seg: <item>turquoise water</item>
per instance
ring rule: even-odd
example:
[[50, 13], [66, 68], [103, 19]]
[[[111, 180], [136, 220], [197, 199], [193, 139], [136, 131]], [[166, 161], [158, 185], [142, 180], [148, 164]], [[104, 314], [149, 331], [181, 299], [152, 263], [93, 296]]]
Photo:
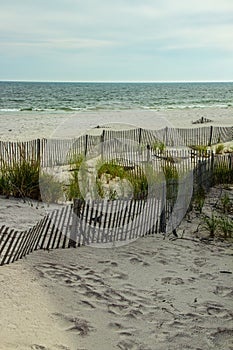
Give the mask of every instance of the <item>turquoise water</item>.
[[25, 111], [37, 113], [44, 112], [51, 113], [55, 112], [90, 111], [113, 110], [142, 109], [150, 109], [154, 110], [217, 107], [233, 107], [233, 83], [52, 83], [30, 82], [0, 82], [0, 112], [6, 113]]

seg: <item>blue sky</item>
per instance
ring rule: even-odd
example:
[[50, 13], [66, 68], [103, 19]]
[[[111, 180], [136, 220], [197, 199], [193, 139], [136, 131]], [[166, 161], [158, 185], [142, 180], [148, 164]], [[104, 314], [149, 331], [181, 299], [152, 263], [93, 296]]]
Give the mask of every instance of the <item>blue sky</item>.
[[233, 81], [233, 0], [94, 0], [0, 0], [0, 80], [74, 81]]

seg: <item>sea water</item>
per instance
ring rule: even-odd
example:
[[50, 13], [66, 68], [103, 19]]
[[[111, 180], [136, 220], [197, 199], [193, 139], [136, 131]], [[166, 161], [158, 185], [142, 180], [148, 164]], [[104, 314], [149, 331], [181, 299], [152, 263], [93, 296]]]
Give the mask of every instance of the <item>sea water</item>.
[[37, 113], [44, 112], [48, 113], [59, 112], [90, 111], [113, 110], [140, 109], [160, 110], [173, 109], [185, 109], [213, 107], [233, 107], [233, 83], [70, 83], [16, 82], [0, 82], [0, 113], [13, 112], [25, 112], [25, 111]]
[[233, 83], [78, 83], [34, 82], [0, 82], [0, 140], [25, 140], [39, 138], [47, 138], [52, 136], [57, 138], [76, 137], [97, 126], [116, 122], [123, 125], [127, 124], [148, 129], [157, 129], [166, 126], [167, 121], [171, 126], [189, 128], [196, 125], [191, 122], [204, 118], [211, 120], [216, 125], [233, 125]]

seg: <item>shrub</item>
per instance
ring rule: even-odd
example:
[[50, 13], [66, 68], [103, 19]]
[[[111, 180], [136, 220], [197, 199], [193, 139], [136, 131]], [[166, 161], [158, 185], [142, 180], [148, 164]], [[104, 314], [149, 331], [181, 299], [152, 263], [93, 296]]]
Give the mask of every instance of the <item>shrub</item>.
[[211, 217], [206, 216], [202, 219], [204, 219], [203, 229], [204, 228], [209, 232], [210, 236], [210, 237], [214, 237], [216, 233], [219, 226], [219, 219], [212, 213]]
[[203, 205], [204, 207], [206, 193], [203, 187], [200, 187], [196, 193], [195, 193], [193, 201], [194, 201], [194, 205], [196, 209], [199, 213], [202, 213]]
[[223, 233], [225, 239], [226, 238], [231, 238], [233, 234], [233, 223], [232, 219], [230, 219], [226, 217], [221, 217], [219, 220], [219, 227], [221, 232]]
[[214, 185], [221, 184], [233, 183], [233, 170], [230, 168], [228, 163], [226, 162], [222, 163], [216, 164], [215, 163], [213, 176], [214, 180]]
[[79, 172], [81, 169], [85, 171], [86, 165], [85, 167], [84, 156], [82, 155], [73, 155], [71, 159], [70, 160], [70, 170], [71, 174], [68, 186], [66, 190], [66, 196], [68, 200], [73, 200], [71, 199], [78, 198], [83, 199], [83, 197], [80, 189], [79, 180]]
[[199, 157], [207, 157], [209, 155], [208, 152], [208, 147], [204, 145], [190, 145], [189, 147], [194, 150], [197, 151]]
[[232, 207], [232, 201], [227, 193], [225, 193], [221, 198], [221, 200], [220, 198], [221, 203], [224, 213], [230, 212]]
[[40, 167], [39, 162], [27, 160], [25, 158], [18, 161], [11, 162], [13, 163], [8, 166], [7, 162], [3, 162], [1, 169], [1, 178], [0, 183], [1, 193], [7, 196], [12, 196], [20, 198], [28, 197], [34, 199], [40, 199], [39, 179]]
[[224, 145], [222, 144], [220, 144], [216, 146], [215, 151], [216, 154], [222, 154], [224, 149]]
[[[147, 197], [148, 193], [148, 182], [145, 174], [141, 167], [135, 166], [126, 166], [119, 164], [115, 161], [109, 162], [99, 162], [97, 165], [97, 177], [96, 182], [98, 193], [102, 198], [104, 196], [104, 192], [101, 180], [103, 175], [109, 175], [110, 179], [112, 180], [116, 178], [120, 178], [121, 180], [126, 179], [132, 186], [134, 199], [142, 199]], [[116, 191], [110, 188], [109, 199], [115, 199], [117, 195]]]
[[158, 140], [154, 142], [153, 143], [151, 146], [152, 150], [156, 152], [158, 151], [162, 152], [160, 153], [164, 152], [164, 151], [166, 147], [166, 145], [162, 142]]
[[163, 165], [162, 166], [162, 170], [163, 170], [166, 182], [166, 198], [169, 202], [170, 201], [172, 207], [174, 205], [177, 197], [178, 192], [178, 188], [179, 184], [178, 185], [179, 175], [176, 167], [173, 163], [169, 162], [167, 162]]

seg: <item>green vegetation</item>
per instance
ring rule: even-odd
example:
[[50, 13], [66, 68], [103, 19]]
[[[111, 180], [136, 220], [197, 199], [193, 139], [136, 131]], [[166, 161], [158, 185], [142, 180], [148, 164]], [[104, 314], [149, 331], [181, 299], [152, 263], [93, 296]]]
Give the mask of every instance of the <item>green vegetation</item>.
[[200, 187], [196, 193], [194, 194], [193, 201], [195, 209], [200, 213], [202, 213], [202, 210], [204, 205], [206, 194], [206, 193], [203, 187]]
[[215, 151], [216, 154], [222, 154], [224, 149], [224, 145], [222, 144], [220, 144], [216, 146]]
[[162, 142], [158, 140], [156, 140], [156, 141], [152, 143], [151, 147], [153, 151], [158, 152], [158, 151], [162, 153], [163, 153], [166, 147], [166, 145]]
[[192, 150], [197, 151], [198, 156], [201, 157], [207, 157], [209, 156], [208, 147], [204, 145], [189, 145], [189, 148], [194, 149]]
[[222, 199], [220, 199], [224, 214], [225, 213], [226, 215], [226, 213], [230, 213], [231, 209], [232, 211], [233, 205], [233, 201], [232, 201], [227, 193], [226, 193], [220, 198]]
[[178, 193], [178, 189], [179, 183], [178, 185], [179, 175], [176, 166], [171, 162], [166, 161], [162, 166], [162, 169], [165, 177], [166, 183], [166, 198], [170, 203], [172, 207], [173, 207], [177, 198]]
[[214, 168], [213, 177], [213, 181], [215, 185], [222, 184], [228, 184], [233, 183], [233, 173], [232, 168], [230, 168], [228, 163], [226, 160], [225, 162], [217, 163], [216, 161]]
[[0, 173], [0, 194], [6, 195], [7, 197], [12, 196], [19, 198], [20, 197], [24, 198], [27, 197], [34, 199], [40, 199], [39, 179], [40, 167], [39, 163], [35, 161], [31, 160], [26, 160], [26, 156], [25, 158], [21, 158], [19, 162], [13, 161], [9, 166], [6, 162], [2, 162]]
[[209, 233], [212, 238], [217, 237], [215, 236], [221, 237], [221, 236], [226, 239], [228, 238], [232, 238], [233, 234], [233, 223], [232, 219], [231, 219], [226, 216], [217, 217], [213, 213], [211, 217], [206, 216], [202, 219], [204, 220], [203, 226]]
[[[84, 160], [84, 156], [82, 155], [75, 155], [69, 160], [70, 162], [70, 171], [71, 175], [70, 176], [69, 183], [66, 190], [66, 196], [68, 200], [73, 200], [71, 199], [78, 198], [83, 199], [79, 183], [79, 174], [80, 170], [83, 173], [85, 171], [86, 167]], [[84, 175], [83, 178], [83, 182], [85, 178], [85, 176]]]
[[[148, 193], [148, 183], [147, 178], [142, 168], [138, 166], [134, 165], [126, 166], [119, 163], [115, 161], [109, 162], [102, 162], [104, 163], [99, 162], [97, 165], [97, 177], [96, 181], [98, 193], [102, 199], [105, 194], [103, 187], [103, 181], [109, 182], [110, 181], [118, 178], [121, 180], [125, 179], [130, 183], [133, 190], [133, 197], [136, 199], [143, 199], [147, 197]], [[110, 188], [109, 199], [113, 200], [117, 198], [117, 194], [116, 190]]]
[[220, 218], [219, 219], [219, 228], [221, 233], [223, 233], [225, 239], [226, 238], [232, 238], [233, 234], [233, 220], [227, 217], [222, 217]]
[[215, 235], [219, 226], [219, 219], [212, 213], [211, 217], [205, 216], [204, 217], [204, 221], [203, 228], [205, 228], [209, 233], [211, 238], [212, 236], [212, 239]]

